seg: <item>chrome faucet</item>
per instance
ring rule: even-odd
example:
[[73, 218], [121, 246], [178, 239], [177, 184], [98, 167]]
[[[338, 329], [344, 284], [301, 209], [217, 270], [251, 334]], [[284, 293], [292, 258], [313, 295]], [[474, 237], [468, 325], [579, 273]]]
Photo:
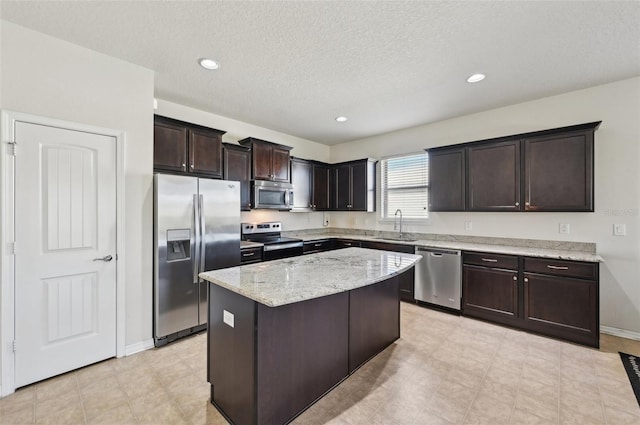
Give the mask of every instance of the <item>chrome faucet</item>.
[[401, 209], [397, 209], [395, 212], [394, 217], [394, 229], [395, 231], [398, 227], [397, 224], [397, 220], [398, 212], [400, 216], [399, 221], [399, 238], [401, 238], [403, 237], [402, 233], [402, 213]]

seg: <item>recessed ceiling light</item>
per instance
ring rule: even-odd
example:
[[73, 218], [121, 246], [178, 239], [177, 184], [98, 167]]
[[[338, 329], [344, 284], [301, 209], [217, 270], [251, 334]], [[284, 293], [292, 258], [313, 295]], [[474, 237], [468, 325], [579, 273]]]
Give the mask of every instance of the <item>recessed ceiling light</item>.
[[335, 118], [335, 121], [340, 122], [345, 122], [347, 121], [347, 117], [343, 116], [339, 116]]
[[199, 64], [204, 68], [210, 70], [215, 70], [219, 68], [219, 64], [215, 61], [211, 59], [205, 58], [201, 58], [203, 59], [199, 59]]
[[476, 73], [478, 74], [474, 74], [469, 77], [468, 76], [467, 82], [472, 83], [478, 82], [483, 80], [485, 77], [485, 75], [480, 73]]

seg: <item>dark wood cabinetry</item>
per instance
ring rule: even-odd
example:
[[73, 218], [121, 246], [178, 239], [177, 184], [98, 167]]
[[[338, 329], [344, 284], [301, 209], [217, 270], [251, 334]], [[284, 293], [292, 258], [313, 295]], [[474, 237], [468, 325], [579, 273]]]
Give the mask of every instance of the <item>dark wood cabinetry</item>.
[[314, 163], [313, 170], [313, 184], [312, 197], [314, 210], [321, 211], [329, 210], [330, 206], [330, 167], [328, 164]]
[[332, 248], [334, 249], [338, 249], [352, 247], [361, 247], [361, 243], [359, 240], [345, 239], [333, 239]]
[[464, 314], [505, 324], [514, 325], [519, 315], [518, 302], [518, 257], [491, 254], [463, 253], [463, 300], [462, 307]]
[[[415, 269], [413, 268], [405, 272], [399, 276], [400, 300], [408, 302], [416, 302], [414, 290], [415, 286]], [[414, 254], [416, 248], [412, 245], [397, 244], [385, 242], [361, 241], [361, 247], [364, 248], [375, 249], [389, 251]]]
[[321, 211], [329, 209], [329, 174], [330, 166], [324, 163], [296, 158], [291, 158], [291, 182], [294, 187], [294, 202], [293, 211]]
[[598, 264], [568, 261], [562, 261], [537, 258], [524, 258], [523, 294], [524, 305], [523, 318], [528, 329], [538, 332], [583, 344], [598, 347], [599, 331], [599, 301]]
[[594, 347], [599, 347], [599, 265], [595, 263], [479, 253], [465, 252], [463, 258], [463, 315], [475, 317]]
[[468, 163], [468, 207], [470, 211], [520, 211], [520, 141], [507, 141], [509, 142], [482, 144], [467, 148]]
[[263, 261], [263, 251], [262, 247], [248, 247], [246, 248], [241, 248], [241, 264], [248, 264]]
[[593, 170], [594, 166], [593, 151], [593, 130], [588, 130], [564, 134], [524, 139], [524, 206], [526, 211], [593, 211]]
[[250, 210], [250, 205], [251, 153], [249, 148], [237, 145], [227, 144], [223, 144], [223, 156], [224, 160], [223, 175], [223, 179], [238, 181], [241, 183], [241, 203], [241, 210], [246, 211]]
[[339, 211], [362, 211], [371, 212], [375, 211], [375, 161], [364, 159], [345, 163], [333, 164], [333, 177], [330, 183], [334, 193], [331, 200], [331, 209]]
[[590, 212], [594, 210], [593, 190], [594, 173], [594, 133], [601, 122], [593, 122], [577, 125], [473, 142], [452, 146], [430, 149], [430, 207], [432, 211], [543, 211]]
[[305, 241], [303, 245], [303, 254], [310, 254], [330, 250], [333, 248], [332, 244], [331, 239], [323, 239], [321, 240]]
[[290, 182], [290, 147], [250, 137], [239, 141], [238, 143], [243, 146], [247, 146], [251, 147], [252, 153], [252, 179], [259, 180], [266, 180], [282, 182]]
[[466, 175], [465, 148], [452, 148], [434, 149], [429, 151], [429, 207], [430, 211], [464, 211], [466, 206]]
[[154, 120], [154, 170], [168, 172], [191, 173], [212, 178], [222, 178], [222, 135], [226, 132], [155, 115]]

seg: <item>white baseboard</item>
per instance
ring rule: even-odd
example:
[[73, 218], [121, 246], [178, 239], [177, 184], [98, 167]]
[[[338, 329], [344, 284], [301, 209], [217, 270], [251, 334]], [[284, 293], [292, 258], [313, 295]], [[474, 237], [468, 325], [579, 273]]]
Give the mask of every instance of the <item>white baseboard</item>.
[[600, 326], [600, 332], [606, 334], [635, 340], [640, 341], [640, 333], [632, 331], [621, 329], [605, 326]]
[[148, 340], [144, 341], [125, 346], [125, 356], [129, 356], [146, 350], [150, 349], [154, 347], [154, 342], [153, 338]]

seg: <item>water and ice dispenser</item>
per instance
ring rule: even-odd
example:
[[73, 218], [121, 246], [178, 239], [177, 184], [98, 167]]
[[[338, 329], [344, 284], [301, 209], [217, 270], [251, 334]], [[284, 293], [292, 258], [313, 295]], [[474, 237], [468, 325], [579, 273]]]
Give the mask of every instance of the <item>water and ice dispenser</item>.
[[169, 229], [167, 232], [167, 261], [174, 261], [190, 259], [191, 235], [190, 229]]

